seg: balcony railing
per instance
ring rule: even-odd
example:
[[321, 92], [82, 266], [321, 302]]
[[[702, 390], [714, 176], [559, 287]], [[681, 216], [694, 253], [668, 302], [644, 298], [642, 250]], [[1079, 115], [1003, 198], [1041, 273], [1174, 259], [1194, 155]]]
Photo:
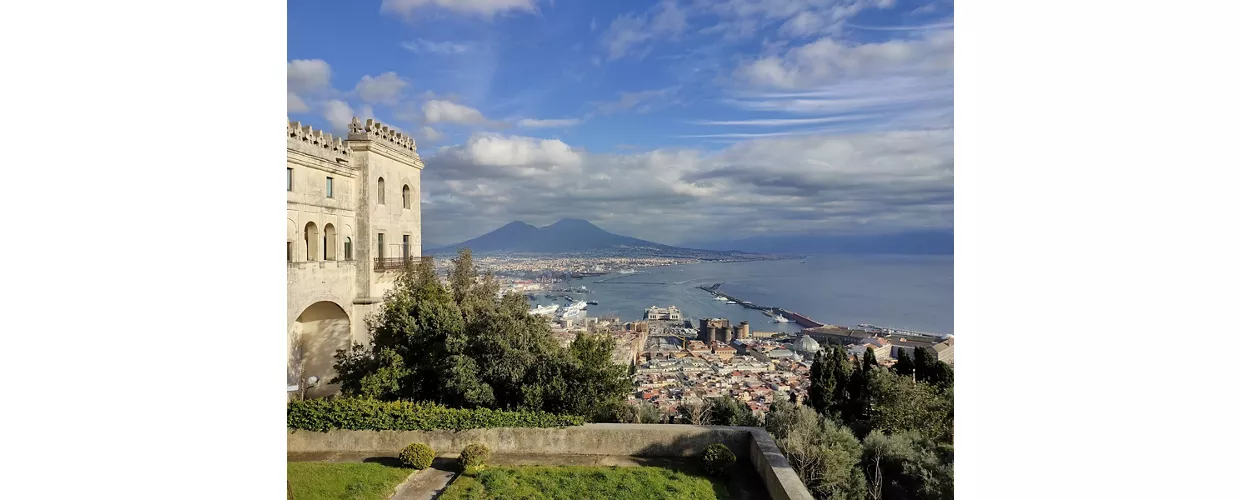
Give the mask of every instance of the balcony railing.
[[416, 266], [420, 262], [421, 258], [419, 257], [397, 257], [393, 258], [374, 258], [374, 271], [397, 270], [403, 269], [408, 265]]

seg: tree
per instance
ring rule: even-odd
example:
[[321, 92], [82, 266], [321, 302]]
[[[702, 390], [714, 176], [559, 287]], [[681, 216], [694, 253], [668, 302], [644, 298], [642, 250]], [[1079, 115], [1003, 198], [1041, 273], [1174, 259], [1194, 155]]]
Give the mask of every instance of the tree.
[[862, 367], [863, 371], [868, 371], [874, 367], [880, 366], [877, 360], [876, 356], [872, 347], [867, 347], [864, 357], [864, 361]]
[[807, 487], [819, 498], [859, 500], [865, 497], [866, 489], [864, 473], [860, 467], [862, 447], [850, 430], [837, 424], [806, 407], [793, 405], [784, 401], [776, 401], [767, 416], [766, 427]]
[[693, 401], [695, 402], [683, 402], [678, 406], [677, 411], [678, 416], [684, 421], [692, 425], [710, 425], [711, 421], [711, 407], [709, 403]]
[[872, 500], [899, 500], [910, 499], [947, 500], [953, 498], [953, 453], [952, 446], [934, 442], [915, 432], [887, 434], [873, 430], [863, 441], [863, 466], [869, 487], [867, 496]]
[[760, 427], [759, 419], [747, 405], [732, 397], [717, 397], [708, 401], [711, 425]]
[[814, 354], [814, 358], [811, 366], [810, 373], [809, 402], [812, 407], [820, 413], [824, 413], [828, 411], [831, 396], [834, 392], [834, 380], [831, 376], [831, 370], [827, 365], [828, 361], [824, 355], [824, 352], [820, 350]]
[[897, 361], [893, 367], [897, 374], [904, 376], [909, 376], [913, 375], [915, 367], [913, 362], [909, 357], [905, 349], [898, 349]]
[[869, 423], [870, 428], [890, 432], [920, 432], [923, 436], [938, 441], [950, 443], [953, 435], [954, 415], [953, 395], [951, 387], [943, 389], [930, 384], [914, 382], [910, 377], [903, 377], [884, 370], [871, 370], [868, 387], [873, 399], [873, 411]]
[[637, 369], [636, 365], [635, 360], [631, 360], [629, 370], [628, 372], [631, 376], [636, 374]]
[[633, 383], [624, 366], [612, 362], [613, 338], [582, 335], [566, 350], [552, 337], [547, 322], [530, 315], [526, 298], [513, 293], [499, 297], [499, 286], [490, 273], [478, 279], [469, 250], [460, 251], [449, 276], [450, 290], [440, 283], [429, 258], [402, 273], [377, 314], [367, 321], [372, 337], [369, 345], [356, 344], [336, 354], [336, 382], [341, 384], [343, 394], [388, 400], [401, 399], [432, 401], [456, 407], [483, 407], [499, 409], [528, 409], [591, 416], [617, 401], [621, 402]]

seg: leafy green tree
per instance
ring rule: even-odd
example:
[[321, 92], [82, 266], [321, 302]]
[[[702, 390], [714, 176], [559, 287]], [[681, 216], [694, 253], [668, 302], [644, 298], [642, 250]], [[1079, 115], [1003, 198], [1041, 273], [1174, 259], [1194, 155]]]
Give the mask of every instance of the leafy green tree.
[[380, 310], [368, 323], [371, 333], [370, 346], [358, 344], [337, 352], [335, 384], [340, 382], [344, 395], [369, 397], [384, 400], [404, 399], [430, 401], [463, 408], [527, 409], [590, 416], [614, 402], [622, 400], [633, 382], [624, 365], [612, 363], [611, 354], [615, 341], [609, 337], [582, 335], [566, 350], [553, 338], [545, 321], [528, 313], [528, 302], [519, 294], [499, 295], [499, 285], [490, 274], [478, 278], [469, 250], [461, 250], [449, 275], [449, 288], [440, 283], [429, 258], [402, 274], [386, 297]]
[[954, 433], [954, 411], [953, 392], [951, 388], [940, 388], [931, 384], [913, 382], [911, 377], [899, 376], [886, 370], [871, 370], [868, 387], [872, 398], [872, 414], [868, 423], [871, 429], [892, 432], [918, 432], [930, 439], [950, 443]]
[[948, 500], [953, 498], [953, 471], [954, 453], [951, 445], [935, 442], [915, 432], [886, 434], [880, 431], [872, 431], [863, 441], [863, 455], [862, 464], [869, 487], [868, 498], [875, 500], [883, 499], [890, 500]]
[[709, 415], [711, 424], [715, 425], [756, 427], [761, 425], [759, 419], [747, 405], [732, 397], [719, 397], [708, 400], [710, 406]]
[[951, 366], [932, 357], [927, 349], [919, 347], [914, 350], [913, 362], [916, 372], [917, 380], [941, 386], [949, 386], [953, 383], [954, 375]]
[[807, 487], [819, 498], [858, 500], [865, 498], [866, 488], [864, 473], [860, 467], [862, 448], [860, 443], [848, 428], [842, 427], [805, 406], [797, 406], [785, 401], [776, 401], [767, 416], [766, 427]]

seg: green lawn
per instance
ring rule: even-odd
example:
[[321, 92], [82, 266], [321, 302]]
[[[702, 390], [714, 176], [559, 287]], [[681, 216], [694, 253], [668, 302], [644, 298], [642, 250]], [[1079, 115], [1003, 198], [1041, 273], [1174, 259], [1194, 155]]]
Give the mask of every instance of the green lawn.
[[288, 478], [292, 486], [294, 500], [386, 500], [394, 491], [396, 486], [406, 479], [415, 470], [388, 466], [375, 463], [288, 462], [287, 467]]
[[524, 467], [489, 467], [475, 475], [461, 474], [438, 500], [522, 500], [531, 499], [582, 500], [711, 499], [728, 499], [727, 488], [722, 482], [713, 482], [709, 479], [659, 467], [528, 466]]

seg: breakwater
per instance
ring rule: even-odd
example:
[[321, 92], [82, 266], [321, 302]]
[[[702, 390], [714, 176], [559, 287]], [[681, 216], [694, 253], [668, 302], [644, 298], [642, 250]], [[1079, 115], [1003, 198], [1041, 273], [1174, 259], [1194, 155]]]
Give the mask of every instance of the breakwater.
[[760, 310], [769, 314], [779, 314], [806, 328], [813, 328], [825, 326], [825, 323], [821, 323], [801, 314], [778, 307], [760, 305], [717, 291], [721, 284], [717, 283], [710, 286], [699, 286], [698, 288], [708, 292], [717, 297], [723, 297], [734, 302], [743, 307], [750, 309]]

